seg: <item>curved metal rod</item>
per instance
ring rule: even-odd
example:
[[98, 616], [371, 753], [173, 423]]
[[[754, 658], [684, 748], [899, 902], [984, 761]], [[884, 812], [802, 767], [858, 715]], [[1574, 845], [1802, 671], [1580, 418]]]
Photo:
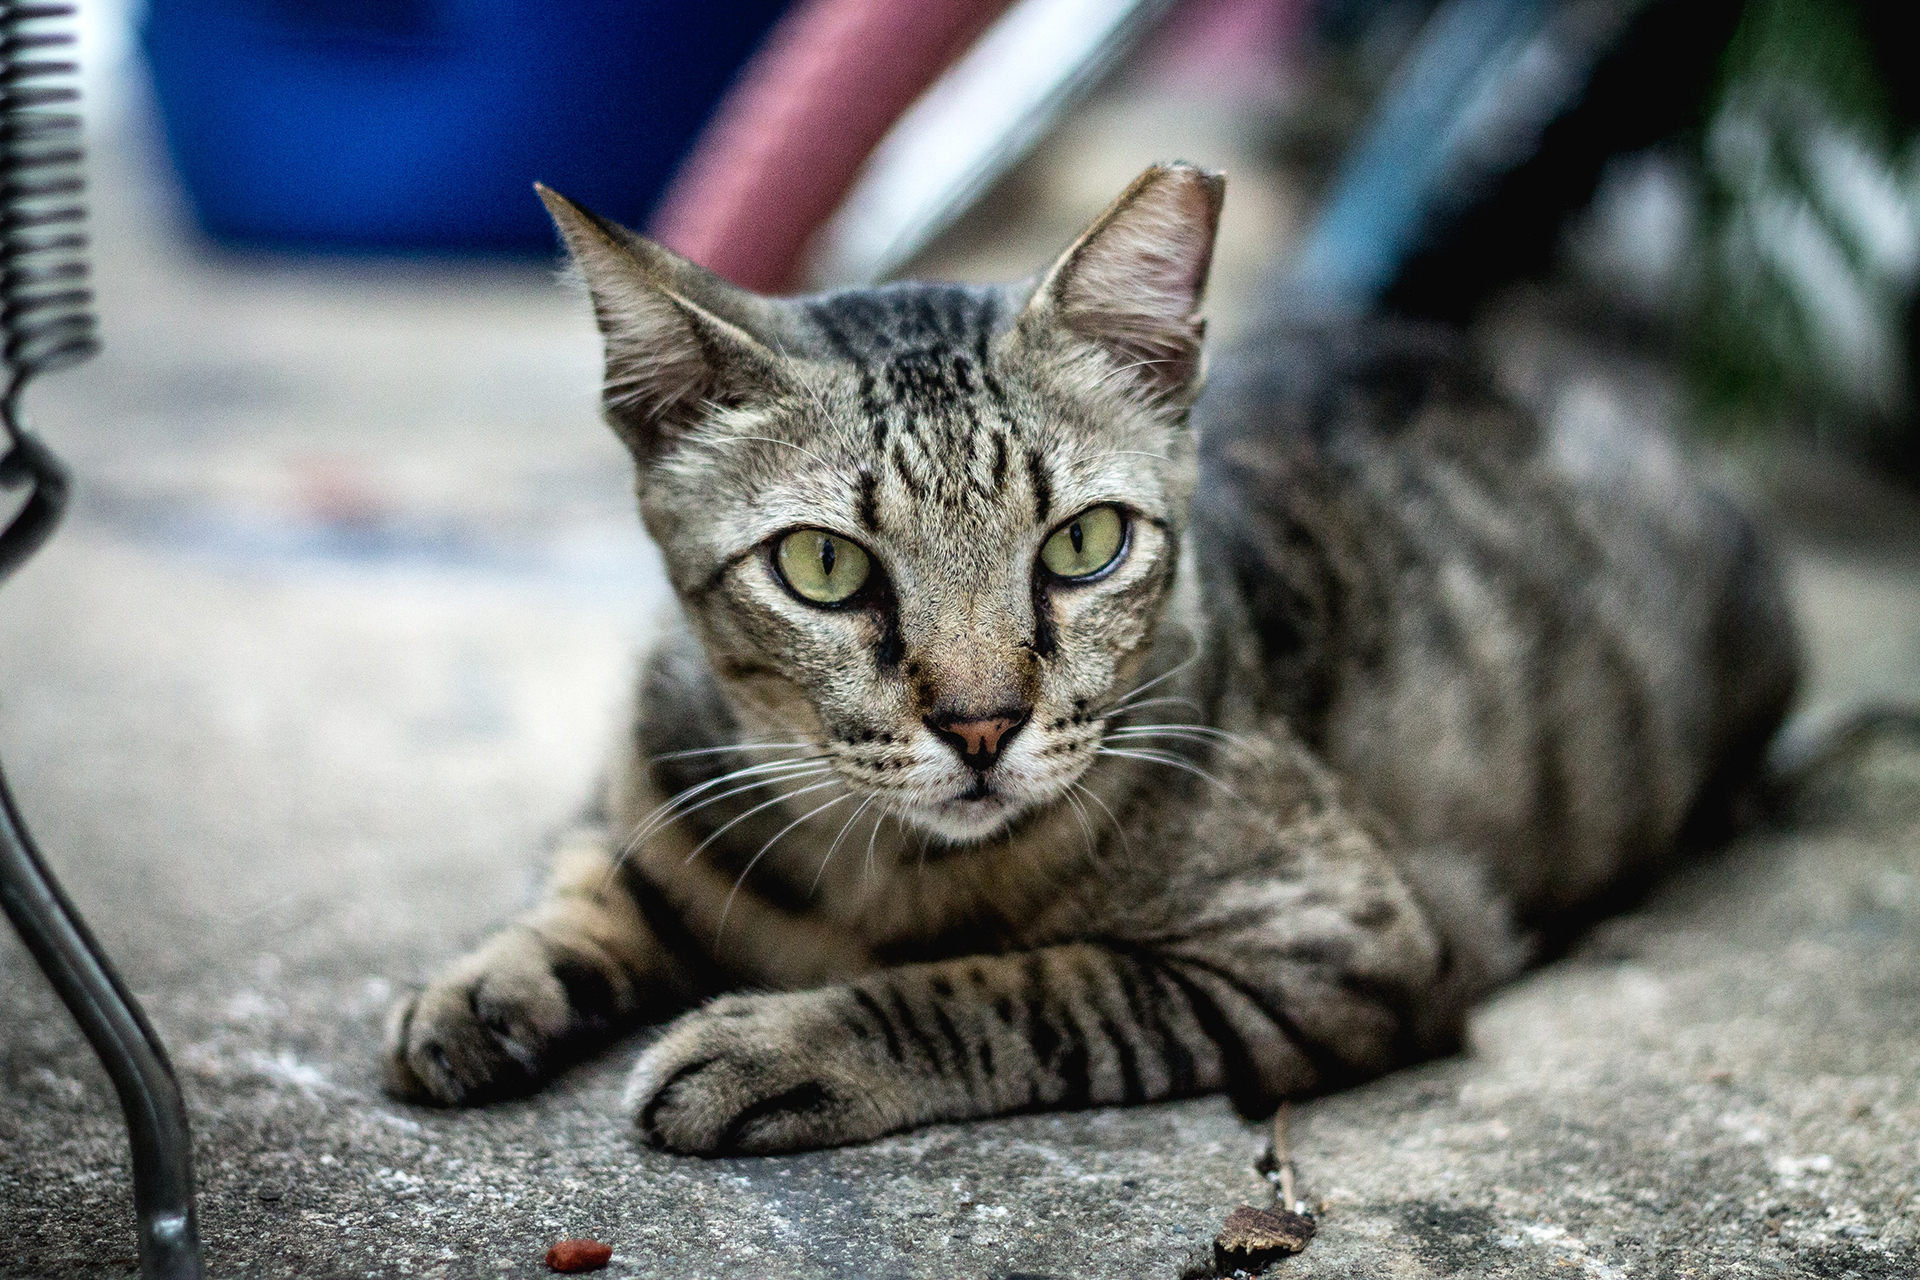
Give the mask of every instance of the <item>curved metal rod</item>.
[[10, 397], [0, 408], [11, 447], [0, 459], [0, 489], [11, 488], [25, 481], [33, 485], [27, 500], [0, 534], [0, 583], [4, 580], [51, 535], [65, 507], [70, 480], [64, 465], [33, 436], [14, 426], [15, 414]]
[[[162, 1043], [94, 937], [41, 858], [0, 772], [0, 904], [97, 1054], [119, 1095], [130, 1137], [141, 1271], [146, 1280], [203, 1280], [204, 1273], [194, 1202], [190, 1134], [179, 1088]], [[65, 505], [67, 472], [46, 448], [15, 425], [8, 402], [6, 428], [12, 447], [0, 460], [0, 485], [11, 487], [30, 479], [34, 490], [0, 535], [0, 581], [48, 538]]]

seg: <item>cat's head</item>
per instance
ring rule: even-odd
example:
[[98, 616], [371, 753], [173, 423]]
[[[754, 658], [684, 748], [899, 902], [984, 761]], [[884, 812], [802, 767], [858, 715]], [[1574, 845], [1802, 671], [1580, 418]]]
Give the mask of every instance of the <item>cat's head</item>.
[[915, 283], [789, 300], [752, 295], [542, 188], [592, 298], [607, 352], [605, 415], [637, 459], [640, 509], [721, 685], [749, 734], [770, 742], [807, 742], [830, 759], [843, 782], [906, 821], [953, 841], [981, 839], [1064, 792], [1094, 760], [1106, 711], [1134, 685], [1172, 587], [1196, 471], [1186, 412], [1201, 386], [1203, 321], [1197, 318], [1225, 183], [1219, 175], [1179, 164], [1148, 169], [1037, 281], [992, 289]]

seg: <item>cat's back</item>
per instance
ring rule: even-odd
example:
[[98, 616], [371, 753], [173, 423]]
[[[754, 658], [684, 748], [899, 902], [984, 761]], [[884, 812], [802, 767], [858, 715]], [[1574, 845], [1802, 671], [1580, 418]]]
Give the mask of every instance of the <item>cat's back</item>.
[[1696, 812], [1749, 780], [1792, 695], [1798, 660], [1778, 570], [1751, 520], [1703, 480], [1657, 428], [1574, 417], [1549, 429], [1496, 390], [1471, 352], [1452, 334], [1417, 325], [1381, 324], [1269, 330], [1222, 354], [1199, 408], [1203, 489], [1194, 531], [1221, 591], [1243, 604], [1267, 658], [1265, 698], [1375, 801], [1416, 845], [1449, 845], [1487, 857], [1528, 917], [1577, 907], [1653, 866]]

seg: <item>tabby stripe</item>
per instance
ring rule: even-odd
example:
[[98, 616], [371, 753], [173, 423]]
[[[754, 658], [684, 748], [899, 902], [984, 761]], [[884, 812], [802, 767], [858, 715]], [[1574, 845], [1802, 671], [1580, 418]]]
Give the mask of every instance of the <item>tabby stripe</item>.
[[997, 298], [991, 291], [981, 296], [979, 312], [976, 319], [975, 352], [982, 382], [988, 392], [1004, 410], [1006, 397], [1003, 388], [992, 372], [990, 361], [990, 346], [997, 309]]
[[[1195, 1090], [1197, 1083], [1195, 1061], [1191, 1052], [1170, 1026], [1166, 1016], [1164, 989], [1160, 987], [1158, 975], [1133, 956], [1123, 954], [1116, 957], [1114, 972], [1131, 1021], [1154, 1040], [1162, 1064], [1168, 1072], [1168, 1096], [1182, 1096]], [[1154, 998], [1150, 1005], [1140, 982], [1143, 977], [1152, 984]]]
[[849, 341], [845, 333], [840, 327], [832, 311], [825, 306], [815, 305], [807, 308], [809, 316], [813, 319], [836, 354], [849, 363], [859, 365], [864, 363]]
[[1051, 606], [1051, 595], [1044, 575], [1034, 572], [1030, 577], [1030, 594], [1034, 623], [1033, 650], [1036, 656], [1043, 659], [1051, 657], [1057, 649], [1057, 634]]
[[1114, 1048], [1122, 1082], [1122, 1101], [1129, 1104], [1138, 1103], [1146, 1100], [1134, 1047], [1110, 1017], [1102, 1016], [1097, 1025], [1099, 1032], [1108, 1039]]
[[1052, 493], [1050, 480], [1038, 451], [1029, 449], [1026, 456], [1027, 469], [1034, 496], [1036, 524], [1045, 525], [1048, 521], [1052, 508]]
[[778, 1114], [806, 1114], [821, 1111], [831, 1106], [836, 1100], [821, 1083], [809, 1081], [757, 1102], [745, 1108], [728, 1123], [717, 1140], [717, 1149], [722, 1152], [737, 1150], [743, 1133], [756, 1122]]
[[629, 892], [652, 935], [674, 963], [684, 981], [697, 993], [719, 992], [733, 985], [732, 978], [688, 928], [665, 894], [657, 887], [636, 860], [626, 859], [620, 865]]
[[1246, 1044], [1211, 994], [1168, 961], [1158, 967], [1181, 993], [1203, 1034], [1217, 1046], [1221, 1054], [1224, 1077], [1223, 1086], [1238, 1110], [1248, 1114], [1260, 1112], [1264, 1102], [1259, 1083], [1260, 1077]]
[[604, 956], [599, 960], [572, 949], [548, 944], [554, 957], [550, 961], [551, 972], [561, 986], [572, 1012], [592, 1029], [605, 1029], [617, 1023], [625, 1012], [622, 988], [630, 986], [630, 982], [618, 982], [608, 973], [609, 968], [623, 978], [630, 978], [621, 965]]
[[1092, 1103], [1092, 1084], [1090, 1043], [1085, 1030], [1076, 1016], [1072, 1004], [1063, 1001], [1061, 1010], [1066, 1030], [1066, 1047], [1057, 1064], [1056, 1072], [1065, 1086], [1059, 1105], [1069, 1108], [1085, 1108]]
[[1315, 1089], [1324, 1090], [1361, 1075], [1333, 1049], [1318, 1042], [1306, 1033], [1289, 1011], [1261, 999], [1233, 976], [1204, 961], [1183, 956], [1181, 962], [1207, 973], [1249, 999], [1276, 1027], [1315, 1072]]
[[1153, 985], [1155, 1026], [1161, 1031], [1163, 1051], [1170, 1075], [1170, 1092], [1177, 1096], [1189, 1094], [1198, 1090], [1201, 1084], [1197, 1059], [1170, 1015], [1173, 998], [1163, 984], [1172, 979], [1157, 971], [1148, 973]]
[[863, 988], [855, 987], [853, 993], [856, 1001], [879, 1026], [884, 1037], [889, 1057], [895, 1062], [904, 1064], [905, 1059], [898, 1036], [887, 1013], [877, 1001]]
[[1109, 952], [1094, 952], [1094, 963], [1078, 966], [1077, 974], [1084, 986], [1086, 1003], [1095, 1016], [1094, 1029], [1112, 1048], [1121, 1079], [1122, 1102], [1135, 1103], [1145, 1100], [1136, 1047], [1115, 1020], [1110, 1005], [1107, 978], [1112, 976], [1120, 961]]
[[935, 1075], [944, 1074], [945, 1068], [935, 1044], [920, 1025], [904, 996], [898, 989], [890, 987], [887, 993], [899, 1028], [931, 1065]]
[[970, 1058], [966, 1045], [955, 1026], [937, 998], [929, 998], [928, 1003], [937, 1029], [946, 1042], [950, 1050], [955, 1074], [965, 1079]]
[[1056, 1105], [1071, 1108], [1088, 1106], [1091, 1099], [1090, 1053], [1086, 1034], [1075, 1014], [1074, 995], [1066, 978], [1081, 976], [1069, 970], [1069, 974], [1049, 980], [1045, 961], [1036, 956], [1030, 973], [1039, 980], [1028, 992], [1033, 1014], [1046, 1034], [1045, 1065], [1063, 1088]]
[[933, 305], [933, 301], [927, 292], [917, 291], [911, 296], [916, 318], [924, 329], [938, 336], [946, 336], [945, 332], [944, 315]]
[[876, 454], [882, 452], [886, 445], [889, 426], [889, 420], [876, 392], [874, 374], [863, 366], [859, 372], [859, 396], [862, 412], [872, 424], [873, 448]]
[[903, 485], [916, 501], [924, 501], [927, 495], [925, 486], [920, 478], [914, 471], [900, 443], [896, 441], [892, 448], [890, 456], [897, 474]]
[[1033, 1055], [1032, 1103], [1039, 1104], [1044, 1101], [1044, 1077], [1051, 1071], [1061, 1043], [1060, 1034], [1045, 1014], [1043, 1004], [1046, 986], [1043, 961], [1036, 955], [1029, 955], [1022, 960], [1023, 988], [1024, 1034]]
[[874, 533], [879, 533], [879, 516], [877, 495], [878, 479], [869, 468], [863, 466], [859, 471], [857, 505], [858, 517], [865, 528]]

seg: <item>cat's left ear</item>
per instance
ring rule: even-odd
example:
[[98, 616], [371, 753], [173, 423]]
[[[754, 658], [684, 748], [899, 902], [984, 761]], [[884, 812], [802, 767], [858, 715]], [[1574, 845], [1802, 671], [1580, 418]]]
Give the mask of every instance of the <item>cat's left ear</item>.
[[1051, 324], [1106, 350], [1153, 400], [1185, 407], [1199, 390], [1205, 321], [1199, 317], [1225, 191], [1225, 176], [1183, 163], [1153, 166], [1140, 175], [1045, 274], [1028, 304], [1024, 321]]

